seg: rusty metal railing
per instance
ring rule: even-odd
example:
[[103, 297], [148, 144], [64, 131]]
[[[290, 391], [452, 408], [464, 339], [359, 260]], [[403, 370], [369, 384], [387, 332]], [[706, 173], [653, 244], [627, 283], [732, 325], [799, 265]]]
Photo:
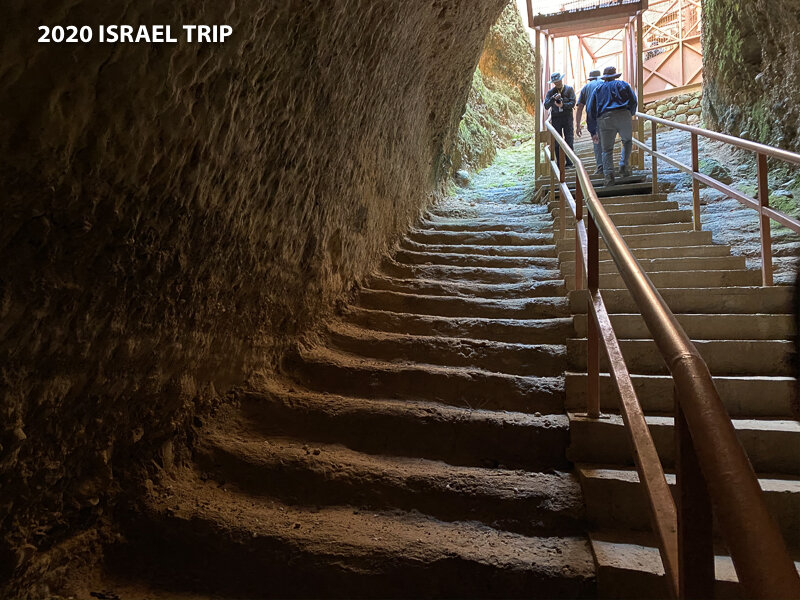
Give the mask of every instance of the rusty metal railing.
[[[653, 530], [656, 536], [670, 594], [679, 598], [710, 598], [714, 596], [714, 561], [712, 515], [716, 516], [744, 591], [748, 598], [800, 598], [800, 580], [778, 528], [767, 509], [759, 483], [703, 359], [633, 255], [598, 198], [582, 162], [549, 122], [545, 123], [550, 135], [550, 148], [545, 150], [550, 168], [550, 191], [552, 200], [557, 177], [560, 200], [560, 230], [564, 239], [568, 204], [575, 222], [576, 289], [582, 289], [585, 275], [589, 295], [588, 308], [587, 413], [590, 418], [599, 418], [599, 352], [601, 343], [608, 359], [611, 381], [621, 400], [620, 411], [632, 445], [635, 465], [647, 497]], [[677, 506], [672, 496], [599, 287], [599, 239], [601, 235], [674, 380], [675, 407]], [[574, 198], [565, 179], [565, 155], [576, 165], [576, 192]], [[555, 143], [560, 145], [559, 165], [554, 160]], [[584, 206], [587, 210], [587, 224], [583, 222]]]
[[[794, 153], [743, 139], [671, 121], [637, 112], [636, 116], [651, 123], [651, 148], [639, 140], [633, 139], [635, 145], [652, 156], [653, 189], [655, 190], [658, 182], [658, 159], [662, 160], [692, 177], [693, 200], [692, 204], [693, 226], [695, 230], [701, 230], [700, 205], [700, 183], [715, 189], [729, 197], [735, 199], [745, 206], [756, 210], [760, 216], [760, 239], [762, 266], [762, 283], [766, 286], [773, 285], [772, 243], [770, 219], [787, 227], [796, 233], [800, 233], [800, 221], [769, 206], [769, 191], [767, 158], [777, 159], [800, 167], [800, 154]], [[709, 176], [699, 172], [699, 160], [698, 139], [702, 137], [726, 143], [738, 148], [754, 152], [757, 158], [758, 178], [758, 198], [751, 198], [737, 190]], [[692, 165], [688, 166], [657, 151], [657, 124], [689, 132], [691, 136]]]

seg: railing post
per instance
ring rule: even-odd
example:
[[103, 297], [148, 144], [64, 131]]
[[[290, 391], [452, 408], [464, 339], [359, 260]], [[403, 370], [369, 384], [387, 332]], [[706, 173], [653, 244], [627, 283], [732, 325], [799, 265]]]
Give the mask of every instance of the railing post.
[[[770, 218], [760, 211], [760, 234], [762, 261], [762, 282], [764, 286], [773, 286], [772, 244], [771, 239]], [[767, 158], [765, 154], [758, 153], [757, 157], [758, 169], [758, 199], [761, 208], [769, 207], [769, 192]]]
[[[564, 240], [566, 236], [566, 199], [562, 189], [559, 186], [559, 195], [560, 221], [559, 225], [560, 231], [560, 239]], [[559, 183], [565, 183], [565, 152], [563, 148], [559, 148], [559, 156], [558, 160], [559, 170]]]
[[[692, 182], [693, 204], [692, 203], [693, 223], [693, 228], [696, 232], [701, 230], [700, 211], [700, 196], [699, 181], [692, 176]], [[698, 137], [696, 133], [691, 133], [692, 168], [693, 173], [699, 173], [699, 168], [698, 141]]]
[[599, 232], [591, 212], [588, 214], [587, 249], [587, 282], [589, 290], [589, 297], [587, 309], [587, 417], [592, 418], [599, 418], [600, 414], [599, 383], [599, 328], [594, 311], [593, 295], [599, 292]]
[[715, 578], [712, 522], [712, 508], [705, 481], [701, 471], [689, 428], [680, 404], [680, 399], [675, 389], [675, 460], [677, 495], [679, 596], [680, 600], [713, 599]]
[[580, 238], [578, 234], [578, 226], [581, 222], [583, 217], [583, 192], [576, 168], [576, 189], [574, 198], [576, 207], [575, 234], [575, 290], [584, 289], [584, 273], [583, 256]]
[[658, 193], [658, 174], [657, 157], [655, 153], [657, 150], [657, 123], [654, 121], [650, 121], [651, 127], [651, 147], [653, 152], [651, 156], [652, 186], [653, 194]]
[[[552, 203], [555, 201], [555, 178], [552, 166], [548, 160], [549, 186], [549, 202]], [[555, 143], [553, 134], [550, 131], [550, 157], [551, 161], [555, 159]]]

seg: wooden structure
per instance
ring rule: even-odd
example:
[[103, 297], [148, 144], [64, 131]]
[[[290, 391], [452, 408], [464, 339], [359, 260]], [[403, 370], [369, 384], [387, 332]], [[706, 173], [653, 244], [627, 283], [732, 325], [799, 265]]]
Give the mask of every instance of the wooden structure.
[[[643, 13], [648, 7], [648, 0], [581, 0], [564, 5], [564, 10], [558, 13], [534, 15], [533, 0], [527, 0], [528, 26], [534, 30], [534, 40], [536, 59], [537, 88], [540, 99], [536, 107], [535, 119], [537, 124], [535, 135], [536, 148], [540, 148], [545, 138], [544, 123], [548, 116], [543, 104], [550, 76], [554, 69], [556, 39], [577, 36], [578, 41], [583, 36], [597, 35], [616, 29], [623, 37], [623, 49], [618, 68], [637, 93], [638, 98], [644, 97], [643, 36]], [[579, 58], [576, 65], [570, 56], [568, 61], [573, 69], [578, 68], [583, 75], [571, 81], [577, 85], [585, 81], [586, 71], [594, 66], [598, 56], [594, 56], [589, 64]], [[544, 173], [544, 165], [540, 155], [537, 151], [535, 169], [536, 180]], [[632, 158], [632, 164], [643, 169], [644, 155], [637, 150]], [[639, 120], [635, 134], [640, 141], [644, 138], [643, 124]], [[583, 50], [577, 56], [583, 56]]]

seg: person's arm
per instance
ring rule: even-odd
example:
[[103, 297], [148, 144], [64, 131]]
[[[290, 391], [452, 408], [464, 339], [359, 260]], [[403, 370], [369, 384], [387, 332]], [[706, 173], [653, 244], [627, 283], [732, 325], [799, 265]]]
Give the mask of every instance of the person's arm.
[[596, 121], [597, 99], [597, 90], [590, 98], [587, 107], [587, 128], [594, 139], [596, 132]]
[[574, 88], [570, 87], [565, 90], [566, 94], [562, 94], [563, 104], [563, 109], [571, 109], [575, 107], [576, 102], [576, 98]]
[[578, 137], [581, 137], [582, 131], [582, 127], [581, 122], [584, 106], [585, 105], [578, 102], [576, 112], [576, 127], [575, 132]]
[[553, 91], [551, 88], [546, 94], [544, 104], [544, 108], [548, 110], [552, 109], [553, 103]]
[[630, 85], [628, 85], [630, 92], [631, 97], [628, 104], [630, 112], [631, 112], [632, 116], [636, 114], [637, 109], [638, 105], [638, 100], [635, 93]]

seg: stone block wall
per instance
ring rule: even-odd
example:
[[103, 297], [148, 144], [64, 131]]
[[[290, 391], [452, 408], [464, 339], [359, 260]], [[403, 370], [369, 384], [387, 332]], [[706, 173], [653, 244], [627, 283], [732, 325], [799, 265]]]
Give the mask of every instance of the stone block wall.
[[643, 111], [647, 114], [656, 116], [679, 123], [690, 124], [695, 124], [699, 123], [702, 117], [702, 91], [697, 92], [681, 94], [656, 101], [646, 103]]

